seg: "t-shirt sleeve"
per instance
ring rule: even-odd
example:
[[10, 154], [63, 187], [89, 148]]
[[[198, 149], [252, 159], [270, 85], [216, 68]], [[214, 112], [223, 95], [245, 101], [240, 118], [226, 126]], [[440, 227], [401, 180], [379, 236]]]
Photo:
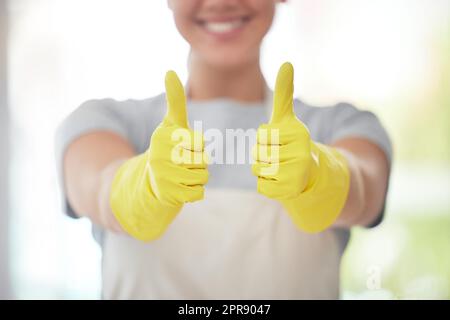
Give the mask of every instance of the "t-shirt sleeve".
[[[392, 145], [388, 134], [376, 115], [371, 112], [357, 109], [357, 108], [349, 104], [341, 103], [331, 108], [331, 122], [332, 124], [329, 136], [329, 144], [341, 139], [352, 137], [364, 138], [370, 141], [379, 147], [385, 154], [390, 168], [391, 168], [392, 158]], [[373, 227], [381, 223], [383, 218], [385, 209], [387, 192], [386, 191], [383, 207], [376, 221], [369, 227]]]
[[56, 132], [55, 142], [55, 146], [57, 173], [61, 196], [62, 196], [63, 210], [70, 217], [76, 218], [77, 216], [67, 200], [63, 172], [63, 158], [68, 146], [79, 137], [90, 132], [99, 131], [111, 131], [127, 139], [129, 134], [125, 119], [120, 114], [117, 108], [116, 101], [112, 99], [103, 99], [101, 100], [90, 100], [84, 103], [80, 106], [66, 118], [58, 128]]
[[365, 138], [375, 144], [383, 150], [390, 165], [392, 158], [392, 147], [390, 139], [385, 129], [376, 115], [368, 111], [356, 109], [353, 105], [342, 103], [332, 107], [332, 128], [330, 136], [330, 142], [334, 142], [342, 138], [353, 137]]

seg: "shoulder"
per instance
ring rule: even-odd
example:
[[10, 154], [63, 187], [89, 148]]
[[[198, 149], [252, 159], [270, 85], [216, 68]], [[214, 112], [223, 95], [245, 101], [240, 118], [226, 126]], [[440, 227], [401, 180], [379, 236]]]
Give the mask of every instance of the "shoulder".
[[331, 116], [333, 118], [337, 116], [351, 115], [368, 112], [368, 111], [361, 109], [357, 107], [352, 104], [345, 102], [340, 102], [335, 104], [329, 105], [314, 105], [307, 103], [302, 100], [297, 98], [298, 99], [294, 99], [294, 108], [297, 116], [302, 117], [306, 119], [327, 119]]
[[308, 125], [314, 125], [326, 126], [333, 130], [341, 129], [344, 127], [350, 127], [364, 124], [381, 125], [381, 124], [377, 116], [371, 111], [359, 108], [347, 102], [340, 102], [333, 105], [317, 106], [311, 105], [304, 102], [299, 99], [294, 99], [294, 109], [298, 117]]
[[327, 106], [316, 106], [310, 105], [296, 98], [294, 103], [296, 115], [306, 124], [309, 129], [314, 140], [324, 143], [331, 143], [343, 138], [352, 137], [365, 138], [376, 144], [383, 149], [389, 159], [392, 157], [392, 147], [390, 138], [386, 129], [377, 115], [373, 112], [365, 109], [359, 108], [350, 103], [342, 102]]
[[119, 100], [110, 98], [98, 99], [91, 99], [86, 101], [81, 104], [63, 120], [57, 129], [56, 134], [57, 145], [64, 147], [79, 136], [88, 132], [101, 130], [111, 131], [124, 137], [134, 144], [138, 151], [145, 147], [148, 137], [164, 115], [164, 94], [146, 99], [139, 100], [135, 99]]
[[143, 113], [151, 111], [155, 111], [155, 109], [160, 109], [164, 106], [165, 96], [164, 94], [160, 94], [151, 98], [143, 99], [135, 99], [117, 100], [112, 98], [92, 99], [86, 101], [81, 104], [73, 113], [81, 113], [86, 112], [112, 114], [120, 115], [135, 114]]

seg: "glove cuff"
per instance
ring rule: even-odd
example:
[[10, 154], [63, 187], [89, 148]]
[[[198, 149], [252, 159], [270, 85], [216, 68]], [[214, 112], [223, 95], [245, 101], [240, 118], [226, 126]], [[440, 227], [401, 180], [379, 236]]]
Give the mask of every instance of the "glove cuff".
[[149, 169], [147, 165], [147, 153], [143, 153], [125, 162], [117, 171], [111, 186], [110, 197], [110, 204], [112, 211], [119, 223], [125, 231], [135, 238], [142, 241], [149, 241], [160, 237], [181, 209], [181, 207], [171, 207], [163, 205], [156, 198], [151, 188], [150, 182]]
[[346, 202], [350, 184], [350, 173], [346, 158], [337, 150], [331, 147], [312, 142], [311, 149], [314, 164], [309, 182], [304, 191], [295, 199], [283, 201], [283, 205], [291, 216], [295, 224], [301, 229], [307, 232], [314, 233], [320, 232], [328, 228], [335, 222], [342, 210]]

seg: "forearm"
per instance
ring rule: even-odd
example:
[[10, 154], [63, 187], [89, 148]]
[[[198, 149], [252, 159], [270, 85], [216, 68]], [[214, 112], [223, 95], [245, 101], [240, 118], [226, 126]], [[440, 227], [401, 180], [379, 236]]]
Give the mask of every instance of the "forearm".
[[[74, 212], [79, 216], [88, 217], [93, 223], [116, 232], [121, 230], [111, 211], [109, 203], [109, 196], [111, 183], [118, 168], [125, 160], [133, 156], [134, 152], [129, 144], [122, 138], [110, 133], [100, 132], [85, 135], [76, 140], [68, 147], [64, 161], [64, 167], [65, 187], [68, 201]], [[102, 152], [92, 152], [92, 150], [98, 150], [101, 145]]]
[[350, 186], [349, 191], [345, 205], [335, 225], [341, 227], [348, 228], [357, 225], [364, 226], [368, 226], [374, 222], [378, 217], [383, 207], [388, 178], [388, 166], [386, 158], [383, 152], [375, 145], [363, 139], [357, 139], [353, 138], [338, 142], [335, 147], [346, 157], [350, 173]]
[[359, 224], [364, 215], [368, 213], [365, 211], [366, 195], [365, 186], [367, 182], [365, 181], [362, 168], [357, 158], [350, 152], [344, 149], [338, 149], [346, 158], [350, 174], [350, 182], [348, 195], [344, 207], [335, 223], [336, 226], [341, 227], [350, 227], [354, 225]]
[[122, 232], [122, 229], [111, 211], [109, 200], [111, 185], [117, 170], [126, 159], [119, 159], [113, 161], [102, 169], [93, 173], [89, 179], [85, 182], [84, 187], [77, 190], [73, 190], [75, 188], [68, 188], [73, 191], [69, 192], [69, 201], [77, 215], [87, 217], [94, 223], [106, 229], [117, 232]]
[[96, 217], [100, 220], [100, 224], [104, 227], [113, 231], [121, 233], [124, 231], [118, 222], [111, 209], [110, 203], [110, 199], [111, 187], [113, 181], [116, 173], [119, 168], [127, 159], [119, 159], [114, 161], [104, 168], [100, 173], [99, 181], [99, 185], [95, 197], [97, 201], [97, 210], [95, 213]]

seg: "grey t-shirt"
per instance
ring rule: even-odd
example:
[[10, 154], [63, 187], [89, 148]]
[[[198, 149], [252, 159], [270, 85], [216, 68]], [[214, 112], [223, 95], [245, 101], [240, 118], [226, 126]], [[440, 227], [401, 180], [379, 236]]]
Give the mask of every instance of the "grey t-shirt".
[[[250, 163], [226, 163], [231, 153], [236, 160], [236, 145], [227, 138], [223, 145], [223, 163], [209, 165], [210, 178], [206, 188], [205, 199], [197, 204], [187, 204], [161, 239], [147, 245], [125, 236], [118, 236], [95, 228], [97, 237], [103, 247], [103, 295], [107, 298], [332, 298], [338, 297], [338, 276], [340, 258], [348, 240], [349, 231], [333, 228], [318, 235], [307, 235], [296, 229], [276, 201], [264, 198], [256, 193], [256, 179], [251, 173]], [[62, 166], [64, 153], [70, 143], [82, 135], [94, 131], [111, 131], [127, 139], [139, 154], [148, 148], [152, 132], [162, 120], [166, 111], [165, 94], [148, 99], [119, 101], [111, 99], [91, 100], [86, 102], [68, 116], [58, 129], [56, 136], [56, 150], [58, 173], [64, 197], [65, 212], [71, 216], [75, 216], [65, 197]], [[314, 141], [329, 144], [346, 137], [358, 137], [367, 139], [379, 146], [385, 153], [390, 163], [392, 155], [390, 139], [375, 115], [371, 112], [359, 110], [351, 105], [343, 103], [328, 107], [314, 107], [295, 99], [294, 103], [296, 115], [306, 124]], [[248, 153], [255, 138], [252, 133], [270, 118], [272, 92], [263, 103], [246, 104], [226, 99], [218, 99], [206, 102], [188, 101], [188, 114], [191, 126], [201, 123], [204, 132], [219, 132], [226, 137], [230, 130], [247, 132], [249, 139], [245, 148]], [[206, 256], [210, 257], [201, 275], [197, 275], [199, 266], [193, 261], [194, 256], [201, 260]], [[259, 242], [262, 247], [252, 250], [253, 260], [249, 259], [248, 253], [241, 248]], [[160, 268], [164, 261], [177, 271], [169, 275]], [[306, 258], [329, 266], [324, 269], [312, 263], [304, 266]], [[205, 274], [217, 269], [217, 265], [222, 266], [219, 278], [216, 273], [205, 278]], [[298, 256], [286, 252], [286, 256], [279, 256], [279, 252], [291, 247]], [[231, 227], [223, 238], [218, 237], [228, 223]], [[122, 277], [124, 272], [129, 273], [131, 269], [135, 279]], [[266, 277], [273, 278], [272, 282], [260, 288]], [[238, 241], [226, 244], [231, 235]], [[309, 286], [296, 285], [295, 277], [301, 277], [296, 280]], [[257, 224], [248, 217], [256, 214]], [[264, 246], [268, 236], [273, 244]], [[221, 253], [211, 258], [211, 250]], [[241, 265], [244, 258], [247, 262], [237, 270], [236, 264]], [[259, 275], [254, 275], [255, 267], [261, 270]], [[275, 255], [282, 263], [273, 263]], [[153, 276], [141, 269], [153, 270]], [[183, 255], [176, 248], [182, 244]], [[321, 280], [317, 280], [317, 274], [323, 272]], [[253, 228], [249, 236], [245, 228]], [[290, 270], [298, 263], [298, 271]], [[315, 280], [311, 280], [311, 272], [316, 274]], [[210, 283], [206, 288], [200, 283]], [[205, 247], [205, 242], [211, 243]]]

